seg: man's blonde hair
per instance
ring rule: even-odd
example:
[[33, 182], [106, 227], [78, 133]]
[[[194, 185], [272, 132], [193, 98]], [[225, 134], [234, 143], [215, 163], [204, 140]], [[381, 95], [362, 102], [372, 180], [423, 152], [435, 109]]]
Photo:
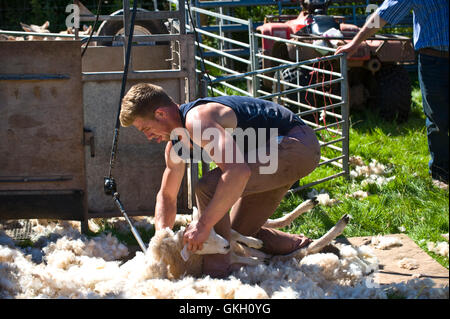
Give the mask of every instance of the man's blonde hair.
[[137, 117], [144, 117], [154, 119], [154, 111], [160, 107], [174, 105], [176, 104], [171, 97], [159, 86], [148, 83], [140, 83], [131, 87], [130, 89], [124, 97], [122, 101], [120, 116], [121, 125], [125, 127], [132, 125]]

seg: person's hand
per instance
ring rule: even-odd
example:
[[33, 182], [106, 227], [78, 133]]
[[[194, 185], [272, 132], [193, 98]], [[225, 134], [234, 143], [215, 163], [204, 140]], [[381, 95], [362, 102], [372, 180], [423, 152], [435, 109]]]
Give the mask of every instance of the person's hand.
[[342, 53], [347, 53], [348, 55], [348, 57], [350, 57], [355, 54], [358, 49], [359, 45], [354, 44], [353, 41], [341, 46], [339, 46], [335, 52], [335, 55]]
[[188, 226], [185, 231], [183, 237], [183, 245], [187, 245], [187, 249], [193, 253], [198, 250], [200, 250], [203, 248], [203, 244], [208, 238], [210, 233], [210, 229], [205, 226], [197, 221], [192, 221]]

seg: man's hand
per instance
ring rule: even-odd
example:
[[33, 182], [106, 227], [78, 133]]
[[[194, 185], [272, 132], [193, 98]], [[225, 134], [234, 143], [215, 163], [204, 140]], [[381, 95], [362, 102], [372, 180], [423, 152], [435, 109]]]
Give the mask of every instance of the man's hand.
[[356, 53], [358, 49], [359, 45], [360, 44], [356, 44], [352, 41], [342, 46], [339, 46], [335, 52], [335, 55], [342, 53], [348, 53], [348, 56], [346, 57], [350, 57]]
[[360, 30], [350, 43], [344, 45], [337, 48], [335, 54], [344, 53], [348, 53], [348, 58], [355, 54], [357, 50], [361, 43], [369, 38], [375, 34], [383, 27], [388, 23], [378, 15], [375, 11], [367, 20], [363, 27]]
[[203, 247], [203, 243], [208, 239], [211, 229], [207, 227], [203, 224], [197, 221], [192, 221], [185, 230], [183, 238], [183, 245], [187, 245], [187, 249], [193, 253], [198, 250], [201, 250]]

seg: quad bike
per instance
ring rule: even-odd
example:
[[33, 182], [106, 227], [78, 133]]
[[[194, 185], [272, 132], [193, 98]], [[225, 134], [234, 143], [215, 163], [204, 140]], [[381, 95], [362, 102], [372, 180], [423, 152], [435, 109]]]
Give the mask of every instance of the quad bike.
[[[354, 110], [370, 107], [379, 109], [380, 115], [387, 120], [396, 120], [400, 122], [407, 120], [411, 109], [411, 85], [407, 70], [401, 65], [415, 63], [415, 53], [410, 38], [396, 35], [377, 35], [362, 43], [358, 50], [352, 57], [348, 58], [349, 107]], [[332, 0], [300, 0], [302, 9], [299, 16], [266, 16], [264, 24], [256, 29], [263, 34], [308, 43], [314, 43], [323, 46], [336, 47], [351, 41], [360, 28], [354, 25], [344, 23], [344, 17], [327, 15], [327, 10]], [[293, 45], [263, 38], [262, 45], [262, 54], [286, 60], [295, 61], [298, 54], [299, 61], [313, 59], [329, 53], [312, 48]], [[281, 76], [282, 80], [292, 83], [300, 81], [300, 85], [308, 85], [311, 75], [303, 69], [297, 68], [293, 69], [286, 69]], [[262, 59], [262, 68], [269, 68], [279, 64], [267, 59]], [[267, 90], [274, 90], [270, 81], [264, 81], [260, 84]], [[339, 32], [340, 36], [328, 36], [331, 30]], [[339, 70], [339, 65], [334, 65], [334, 70]], [[334, 85], [334, 90], [338, 90], [338, 85]], [[300, 98], [304, 98], [304, 93]]]

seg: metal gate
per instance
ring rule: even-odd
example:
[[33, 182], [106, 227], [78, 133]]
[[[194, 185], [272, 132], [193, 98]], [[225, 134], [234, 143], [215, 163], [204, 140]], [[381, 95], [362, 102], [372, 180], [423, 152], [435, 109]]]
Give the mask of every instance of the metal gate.
[[[349, 114], [347, 74], [347, 61], [343, 54], [333, 55], [335, 49], [261, 34], [256, 32], [252, 19], [244, 20], [196, 7], [190, 7], [193, 18], [185, 28], [198, 34], [196, 45], [199, 49], [196, 54], [197, 66], [196, 72], [200, 79], [209, 85], [209, 90], [204, 90], [203, 94], [251, 96], [262, 99], [270, 99], [293, 110], [310, 126], [315, 130], [322, 148], [322, 156], [319, 166], [329, 166], [333, 168], [326, 176], [295, 188], [291, 191], [298, 191], [341, 176], [349, 177]], [[274, 41], [289, 45], [296, 56], [296, 61], [271, 57], [262, 53], [262, 41]], [[219, 27], [231, 24], [246, 26], [248, 31], [248, 43], [234, 39]], [[196, 15], [201, 14], [215, 20], [219, 28], [216, 32], [195, 28]], [[301, 61], [298, 54], [299, 50], [321, 50], [325, 56]], [[208, 66], [219, 74], [205, 74], [202, 65]], [[302, 74], [307, 74], [307, 83], [302, 82]], [[291, 73], [290, 81], [285, 81], [286, 73]], [[243, 67], [248, 72], [241, 72]], [[266, 64], [272, 66], [263, 68]]]

